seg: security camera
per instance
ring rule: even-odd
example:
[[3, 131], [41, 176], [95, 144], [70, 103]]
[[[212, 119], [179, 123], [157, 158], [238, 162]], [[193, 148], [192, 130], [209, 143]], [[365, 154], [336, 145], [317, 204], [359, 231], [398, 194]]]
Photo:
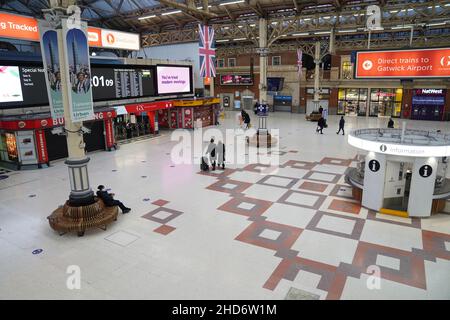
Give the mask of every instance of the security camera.
[[52, 134], [57, 135], [64, 135], [64, 128], [62, 127], [55, 127], [57, 128], [53, 128], [51, 131]]
[[83, 126], [82, 126], [80, 130], [81, 130], [83, 134], [89, 134], [91, 133], [91, 129], [87, 128]]

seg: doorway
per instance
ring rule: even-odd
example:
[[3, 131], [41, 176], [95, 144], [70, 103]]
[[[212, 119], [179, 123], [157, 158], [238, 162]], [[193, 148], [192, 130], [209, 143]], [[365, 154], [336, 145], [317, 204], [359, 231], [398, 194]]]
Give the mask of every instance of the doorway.
[[386, 166], [386, 170], [384, 194], [384, 199], [383, 208], [386, 209], [400, 211], [407, 211], [408, 209], [413, 163], [394, 161], [387, 161]]

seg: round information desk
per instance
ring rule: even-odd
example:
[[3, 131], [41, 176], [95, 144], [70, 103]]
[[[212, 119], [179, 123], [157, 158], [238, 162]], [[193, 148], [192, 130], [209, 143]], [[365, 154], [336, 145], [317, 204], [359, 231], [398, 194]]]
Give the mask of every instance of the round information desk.
[[433, 213], [443, 211], [450, 196], [450, 171], [448, 163], [450, 159], [450, 134], [420, 130], [394, 129], [361, 129], [351, 132], [348, 138], [348, 143], [359, 150], [357, 167], [349, 169], [346, 174], [346, 180], [353, 188], [353, 196], [365, 207], [382, 213], [406, 217], [429, 217]]

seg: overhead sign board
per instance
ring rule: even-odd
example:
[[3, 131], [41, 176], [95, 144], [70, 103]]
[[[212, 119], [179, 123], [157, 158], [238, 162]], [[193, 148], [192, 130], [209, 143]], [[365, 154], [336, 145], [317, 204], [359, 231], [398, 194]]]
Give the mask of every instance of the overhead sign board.
[[450, 48], [434, 48], [432, 49], [418, 49], [400, 50], [378, 51], [362, 51], [356, 53], [356, 61], [355, 78], [365, 79], [374, 78], [443, 78], [450, 77]]
[[[32, 17], [23, 16], [4, 12], [0, 12], [0, 38], [10, 38], [40, 42], [40, 36], [38, 24], [38, 20]], [[140, 50], [140, 35], [136, 34], [111, 30], [91, 27], [88, 27], [89, 43], [89, 47], [95, 47], [110, 48], [128, 50]]]

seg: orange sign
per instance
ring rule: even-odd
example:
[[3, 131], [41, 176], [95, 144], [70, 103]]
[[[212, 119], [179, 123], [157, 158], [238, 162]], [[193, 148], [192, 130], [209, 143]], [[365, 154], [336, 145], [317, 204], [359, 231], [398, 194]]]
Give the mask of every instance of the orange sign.
[[0, 12], [0, 37], [36, 41], [40, 41], [38, 26], [37, 20], [34, 18], [12, 14]]
[[355, 78], [439, 78], [450, 77], [450, 48], [441, 48], [437, 49], [425, 49], [403, 50], [380, 51], [364, 52], [357, 52], [356, 59], [356, 69]]
[[[35, 18], [0, 12], [0, 38], [9, 38], [33, 41], [40, 41], [38, 22]], [[140, 35], [124, 32], [102, 29], [100, 28], [88, 27], [89, 43], [89, 47], [103, 47], [130, 50], [140, 50]]]

